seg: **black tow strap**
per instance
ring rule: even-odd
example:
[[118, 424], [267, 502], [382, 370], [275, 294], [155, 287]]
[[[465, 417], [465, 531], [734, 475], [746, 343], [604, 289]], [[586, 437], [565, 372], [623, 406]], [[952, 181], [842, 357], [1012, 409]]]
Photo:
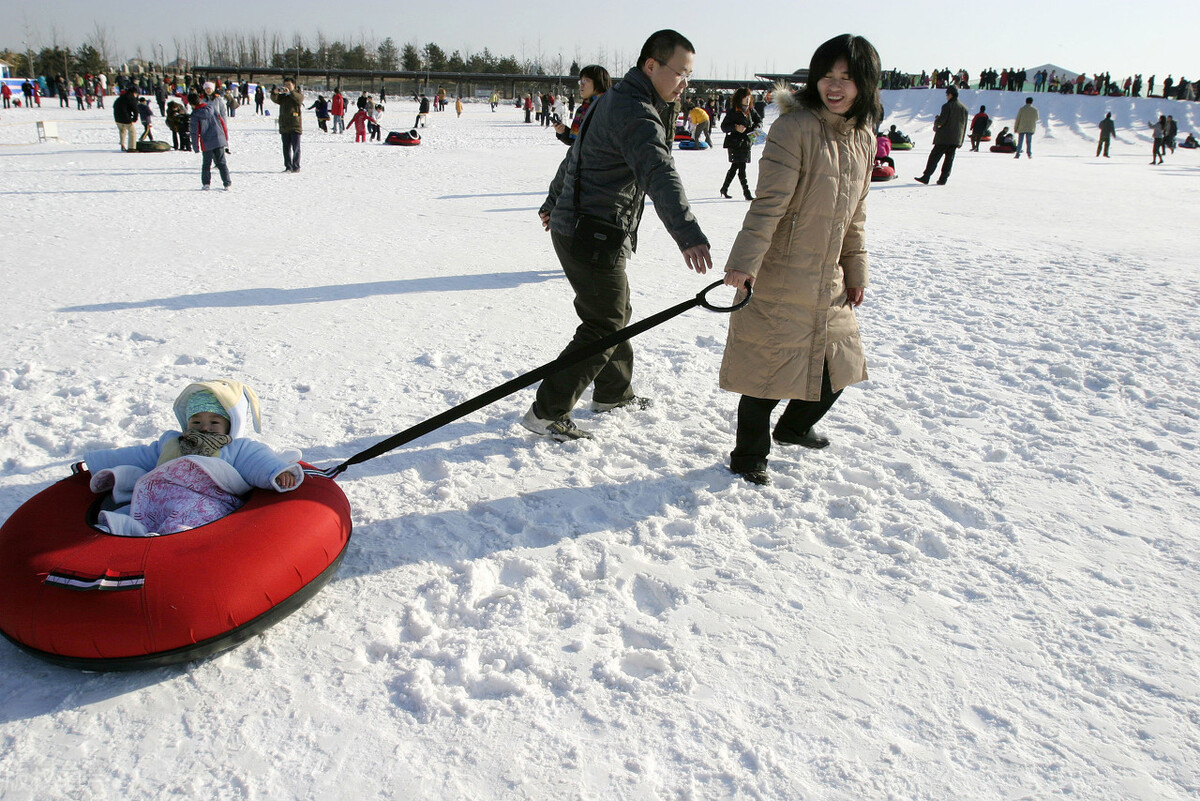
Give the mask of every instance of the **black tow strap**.
[[724, 283], [719, 280], [708, 286], [693, 298], [561, 355], [554, 360], [534, 369], [390, 437], [356, 454], [337, 466], [320, 472], [330, 478], [335, 477], [351, 466], [373, 459], [535, 383], [568, 367], [585, 360], [653, 328], [698, 305], [715, 312], [730, 313], [744, 307], [751, 300], [752, 288], [747, 284], [745, 297], [733, 306], [717, 306], [707, 300], [707, 293]]

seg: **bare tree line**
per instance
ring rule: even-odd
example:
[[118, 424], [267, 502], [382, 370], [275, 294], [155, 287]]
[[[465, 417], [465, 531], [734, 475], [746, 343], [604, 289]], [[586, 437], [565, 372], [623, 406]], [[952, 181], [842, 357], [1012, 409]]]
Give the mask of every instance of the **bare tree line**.
[[[363, 29], [356, 36], [333, 39], [320, 30], [308, 38], [297, 32], [287, 35], [277, 30], [244, 31], [239, 29], [195, 30], [188, 34], [172, 36], [171, 41], [137, 45], [121, 58], [110, 27], [97, 20], [82, 46], [71, 49], [57, 23], [49, 26], [49, 47], [32, 48], [28, 31], [22, 48], [55, 55], [63, 61], [61, 72], [73, 71], [74, 53], [86, 48], [96, 51], [93, 61], [118, 69], [131, 60], [154, 65], [156, 71], [168, 71], [200, 65], [242, 68], [266, 67], [271, 69], [302, 68], [545, 74], [573, 74], [586, 63], [599, 64], [618, 76], [628, 68], [625, 51], [598, 44], [591, 57], [585, 61], [582, 48], [576, 43], [568, 56], [561, 47], [548, 48], [540, 38], [533, 45], [521, 40], [519, 54], [499, 56], [486, 47], [476, 51], [467, 45], [449, 52], [433, 41], [422, 44], [415, 39], [398, 46], [391, 36], [380, 40]], [[2, 49], [12, 57], [24, 51]]]

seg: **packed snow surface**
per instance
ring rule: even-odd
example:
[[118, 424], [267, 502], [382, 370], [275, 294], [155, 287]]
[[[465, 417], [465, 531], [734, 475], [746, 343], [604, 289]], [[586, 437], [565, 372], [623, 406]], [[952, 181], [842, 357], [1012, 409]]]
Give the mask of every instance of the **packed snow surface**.
[[[1200, 313], [1200, 152], [1181, 150], [1151, 168], [1148, 119], [1174, 112], [1183, 135], [1200, 127], [1196, 103], [1035, 95], [1041, 118], [1032, 160], [961, 150], [947, 187], [917, 185], [942, 92], [885, 92], [888, 118], [919, 144], [895, 155], [900, 179], [873, 189], [867, 217], [873, 276], [860, 314], [872, 380], [848, 389], [821, 427], [834, 444], [822, 452], [776, 449], [771, 488], [755, 488], [727, 472], [737, 398], [716, 387], [727, 319], [697, 308], [637, 338], [636, 390], [657, 400], [649, 411], [575, 415], [597, 438], [563, 445], [537, 438], [516, 424], [533, 397], [527, 389], [341, 476], [356, 526], [341, 573], [316, 598], [265, 634], [208, 661], [131, 673], [86, 673], [47, 665], [0, 640], [0, 797], [6, 799], [362, 799], [1184, 799], [1200, 795]], [[86, 450], [147, 442], [173, 424], [169, 404], [187, 382], [226, 375], [249, 382], [263, 398], [267, 440], [325, 467], [555, 357], [576, 326], [570, 293], [535, 212], [566, 148], [511, 106], [431, 114], [421, 147], [360, 146], [305, 119], [301, 173], [284, 175], [274, 121], [242, 108], [230, 122], [233, 192], [200, 192], [198, 154], [120, 154], [110, 110], [57, 110], [11, 109], [0, 118], [0, 214], [5, 292], [0, 378], [0, 519], [67, 472]], [[691, 297], [715, 277], [690, 274], [650, 208], [630, 268], [636, 320]], [[679, 171], [721, 268], [748, 204], [716, 193], [728, 163], [719, 147], [675, 154]], [[962, 100], [1010, 126], [1024, 95], [964, 91]], [[1118, 121], [1111, 160], [1092, 155], [1105, 109]], [[416, 104], [391, 101], [383, 129], [408, 129]], [[34, 145], [33, 119], [57, 120], [60, 139]]]

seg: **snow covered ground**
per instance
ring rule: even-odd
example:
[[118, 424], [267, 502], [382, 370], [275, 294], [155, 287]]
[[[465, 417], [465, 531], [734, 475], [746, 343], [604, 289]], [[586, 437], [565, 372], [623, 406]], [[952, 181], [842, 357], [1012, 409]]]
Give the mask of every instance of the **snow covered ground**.
[[[872, 192], [868, 224], [874, 274], [860, 315], [873, 380], [848, 390], [825, 422], [829, 450], [773, 453], [774, 487], [752, 488], [726, 471], [736, 399], [715, 386], [727, 321], [698, 308], [636, 339], [638, 391], [658, 400], [647, 413], [577, 414], [596, 440], [560, 445], [534, 438], [515, 423], [532, 398], [527, 390], [343, 475], [356, 530], [340, 575], [312, 601], [264, 635], [209, 661], [136, 673], [88, 674], [46, 665], [0, 640], [0, 798], [23, 799], [193, 798], [642, 799], [1184, 799], [1200, 794], [1200, 273], [1200, 152], [1183, 150], [1152, 168], [1146, 119], [1172, 110], [1183, 132], [1200, 129], [1197, 104], [1036, 95], [1042, 118], [1032, 160], [961, 151], [948, 187], [918, 185], [940, 91], [885, 92], [888, 117], [919, 144], [896, 157], [900, 178]], [[554, 357], [575, 326], [568, 289], [534, 213], [565, 147], [511, 109], [434, 113], [417, 149], [357, 145], [306, 125], [301, 174], [284, 175], [272, 121], [241, 111], [231, 123], [234, 191], [200, 193], [196, 154], [120, 154], [109, 111], [12, 110], [0, 116], [0, 260], [6, 285], [0, 370], [0, 519], [61, 476], [85, 450], [147, 441], [171, 424], [170, 402], [188, 381], [226, 375], [248, 381], [263, 396], [267, 438], [324, 467]], [[712, 279], [688, 273], [658, 221], [649, 212], [631, 271], [637, 319], [690, 297]], [[676, 154], [691, 200], [721, 264], [747, 206], [716, 194], [727, 164], [722, 150]], [[963, 92], [973, 114], [981, 102], [1009, 125], [1023, 95]], [[1096, 124], [1109, 108], [1119, 126], [1111, 160], [1093, 158]], [[34, 118], [58, 120], [61, 140], [32, 145]], [[384, 129], [407, 129], [416, 106], [392, 102]]]

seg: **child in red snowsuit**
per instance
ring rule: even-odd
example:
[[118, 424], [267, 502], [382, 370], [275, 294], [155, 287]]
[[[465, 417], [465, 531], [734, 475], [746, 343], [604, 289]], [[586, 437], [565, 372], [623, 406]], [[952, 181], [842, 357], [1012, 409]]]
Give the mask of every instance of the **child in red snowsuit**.
[[355, 142], [367, 142], [367, 136], [366, 127], [367, 121], [371, 118], [365, 109], [359, 109], [355, 115], [351, 118], [350, 122], [353, 126], [355, 130]]

